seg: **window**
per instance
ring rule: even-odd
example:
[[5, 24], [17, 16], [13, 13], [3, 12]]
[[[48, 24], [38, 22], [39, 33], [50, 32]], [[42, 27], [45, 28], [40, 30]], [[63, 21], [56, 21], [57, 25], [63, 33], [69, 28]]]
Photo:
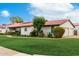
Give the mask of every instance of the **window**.
[[27, 31], [27, 28], [25, 28], [25, 31]]

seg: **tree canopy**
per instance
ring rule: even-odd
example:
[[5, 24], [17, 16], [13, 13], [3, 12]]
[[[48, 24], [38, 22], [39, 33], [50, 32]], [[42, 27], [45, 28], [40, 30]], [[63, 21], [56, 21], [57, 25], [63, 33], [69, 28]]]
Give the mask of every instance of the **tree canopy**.
[[19, 23], [23, 22], [23, 19], [22, 18], [18, 16], [15, 16], [10, 18], [11, 23]]
[[39, 16], [35, 16], [33, 19], [33, 26], [37, 31], [39, 33], [41, 29], [44, 25], [46, 21], [44, 17]]

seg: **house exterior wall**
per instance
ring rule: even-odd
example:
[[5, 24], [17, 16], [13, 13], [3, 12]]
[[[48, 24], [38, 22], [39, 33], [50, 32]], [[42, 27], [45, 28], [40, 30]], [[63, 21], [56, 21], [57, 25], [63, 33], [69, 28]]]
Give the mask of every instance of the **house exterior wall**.
[[[32, 27], [21, 27], [21, 35], [29, 35], [30, 33], [31, 32], [32, 32], [34, 28]], [[50, 31], [51, 33], [51, 27], [43, 27], [42, 29], [45, 35], [47, 36]], [[27, 31], [25, 31], [25, 28], [27, 28]]]
[[77, 31], [77, 35], [79, 35], [79, 26], [75, 26], [75, 28]]
[[[65, 29], [65, 32], [63, 36], [73, 36], [74, 34], [74, 28], [72, 24], [68, 21], [67, 22], [59, 26], [62, 27]], [[30, 33], [31, 32], [32, 32], [34, 28], [33, 27], [33, 26], [29, 27], [21, 27], [21, 35], [29, 35]], [[46, 26], [42, 28], [43, 31], [46, 37], [49, 33], [50, 31], [51, 33], [51, 26]], [[26, 32], [25, 29], [25, 28], [27, 28]], [[54, 25], [54, 27], [55, 27], [55, 26]]]
[[[65, 33], [64, 33], [63, 37], [66, 36], [73, 36], [74, 34], [74, 28], [72, 24], [68, 21], [67, 22], [59, 26], [62, 27], [65, 29]], [[42, 29], [45, 35], [47, 36], [50, 31], [51, 33], [51, 26], [47, 26], [49, 27], [43, 27]], [[55, 27], [55, 26], [54, 25], [54, 27]]]
[[70, 22], [68, 20], [67, 22], [59, 26], [62, 27], [65, 29], [65, 32], [63, 36], [73, 36], [74, 34], [74, 28]]
[[49, 27], [43, 27], [42, 29], [45, 36], [46, 36], [50, 33], [48, 32], [51, 32], [51, 26], [47, 26]]
[[[34, 27], [21, 27], [21, 35], [30, 35], [30, 32], [32, 32], [33, 28]], [[24, 29], [27, 28], [27, 30]]]
[[5, 33], [6, 31], [6, 29], [4, 28], [0, 28], [0, 33]]
[[[32, 32], [34, 28], [32, 27], [21, 27], [21, 35], [30, 35], [30, 32]], [[43, 27], [42, 29], [45, 35], [46, 37], [50, 31], [51, 33], [51, 27]], [[27, 31], [25, 31], [25, 28], [27, 28]]]

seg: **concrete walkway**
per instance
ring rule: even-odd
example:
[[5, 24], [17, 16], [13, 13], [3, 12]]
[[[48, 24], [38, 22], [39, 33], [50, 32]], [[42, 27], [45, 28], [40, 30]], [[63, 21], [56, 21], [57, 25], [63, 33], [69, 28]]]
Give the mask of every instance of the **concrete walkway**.
[[18, 52], [7, 48], [2, 47], [1, 45], [0, 48], [0, 56], [31, 56], [31, 55], [23, 53]]
[[70, 36], [68, 37], [63, 37], [66, 38], [79, 38], [79, 36]]

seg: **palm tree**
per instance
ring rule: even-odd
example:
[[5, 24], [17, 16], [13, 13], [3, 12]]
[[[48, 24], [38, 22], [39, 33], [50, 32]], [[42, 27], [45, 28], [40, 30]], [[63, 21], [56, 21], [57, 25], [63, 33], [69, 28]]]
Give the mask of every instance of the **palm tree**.
[[23, 19], [22, 18], [18, 16], [15, 16], [10, 18], [11, 23], [19, 23], [23, 22]]

